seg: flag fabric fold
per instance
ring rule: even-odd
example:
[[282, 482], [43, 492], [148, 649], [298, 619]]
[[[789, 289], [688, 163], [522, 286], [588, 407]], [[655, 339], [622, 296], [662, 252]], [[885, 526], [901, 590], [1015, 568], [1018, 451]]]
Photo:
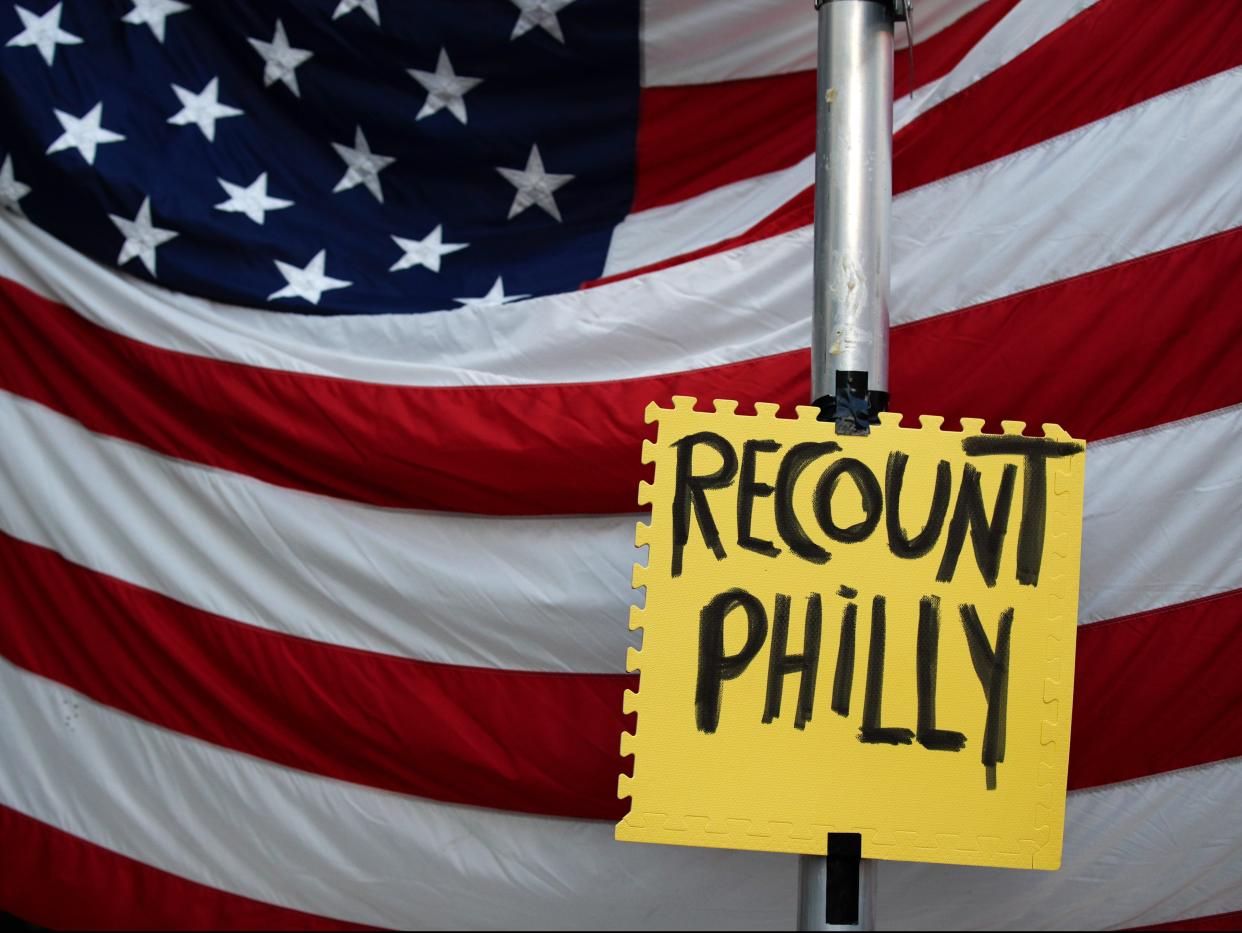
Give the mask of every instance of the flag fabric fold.
[[[810, 5], [796, 0], [473, 0], [457, 4], [24, 0], [0, 17], [0, 597], [0, 909], [40, 925], [163, 928], [789, 928], [797, 910], [792, 857], [615, 843], [625, 667], [644, 405], [677, 395], [800, 404], [809, 398], [815, 27]], [[881, 863], [877, 919], [887, 929], [1217, 928], [1242, 909], [1242, 439], [1242, 177], [1242, 19], [1227, 5], [1171, 0], [924, 0], [917, 13], [913, 72], [898, 39], [893, 218], [892, 408], [903, 413], [1058, 423], [1088, 444], [1080, 621], [1064, 866], [1055, 874]]]

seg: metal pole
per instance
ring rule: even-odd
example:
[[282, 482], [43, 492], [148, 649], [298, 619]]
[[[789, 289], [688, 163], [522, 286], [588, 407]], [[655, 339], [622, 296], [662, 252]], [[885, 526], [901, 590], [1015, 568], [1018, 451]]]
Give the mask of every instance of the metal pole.
[[[835, 420], [838, 433], [866, 433], [876, 413], [888, 407], [889, 227], [891, 200], [893, 64], [893, 20], [907, 14], [907, 0], [818, 0], [818, 67], [813, 319], [812, 324], [812, 400]], [[850, 925], [827, 924], [828, 862], [826, 855], [800, 857], [798, 930], [874, 930], [877, 866], [873, 860], [860, 859], [858, 881], [858, 923]]]
[[812, 398], [833, 411], [839, 429], [849, 430], [851, 420], [860, 423], [856, 433], [866, 433], [867, 413], [858, 410], [869, 405], [871, 414], [886, 407], [888, 383], [889, 222], [891, 207], [893, 56], [893, 0], [827, 0], [819, 6], [814, 281], [814, 309], [812, 325]]

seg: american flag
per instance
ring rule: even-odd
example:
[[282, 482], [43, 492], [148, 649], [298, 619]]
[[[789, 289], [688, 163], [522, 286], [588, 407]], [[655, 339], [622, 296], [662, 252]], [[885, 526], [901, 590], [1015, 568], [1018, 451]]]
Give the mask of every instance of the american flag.
[[[644, 405], [677, 395], [801, 404], [809, 398], [815, 19], [809, 0], [59, 0], [0, 7], [0, 748], [0, 909], [41, 925], [194, 928], [789, 928], [797, 908], [792, 857], [615, 843], [625, 649]], [[1112, 0], [924, 0], [916, 12], [915, 72], [896, 55], [892, 400], [894, 411], [1058, 423], [1089, 442], [1076, 693], [1064, 867], [1053, 874], [883, 862], [877, 912], [883, 928], [1212, 928], [1242, 923], [1242, 78], [1242, 11], [1236, 2]]]

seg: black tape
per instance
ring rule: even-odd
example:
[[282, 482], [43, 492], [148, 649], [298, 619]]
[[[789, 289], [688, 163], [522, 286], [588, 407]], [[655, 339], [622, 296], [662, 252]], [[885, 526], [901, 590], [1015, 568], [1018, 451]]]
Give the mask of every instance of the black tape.
[[836, 423], [836, 434], [864, 436], [869, 434], [871, 425], [879, 424], [878, 413], [887, 410], [889, 395], [885, 390], [868, 390], [868, 373], [861, 371], [836, 371], [836, 392], [834, 396], [824, 396], [812, 402], [820, 409], [819, 421]]
[[826, 906], [826, 923], [836, 925], [857, 925], [859, 917], [859, 892], [861, 845], [861, 835], [857, 833], [829, 833], [827, 837]]

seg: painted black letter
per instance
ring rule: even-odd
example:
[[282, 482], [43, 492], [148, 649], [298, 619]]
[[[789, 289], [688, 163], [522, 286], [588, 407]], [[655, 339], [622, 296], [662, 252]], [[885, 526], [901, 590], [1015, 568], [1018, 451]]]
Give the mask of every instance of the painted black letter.
[[989, 790], [996, 789], [996, 764], [1004, 761], [1005, 753], [1007, 697], [1012, 621], [1014, 613], [1013, 608], [1007, 608], [1001, 615], [998, 627], [995, 650], [991, 647], [974, 604], [961, 604], [960, 610], [974, 669], [983, 689], [987, 704], [987, 714], [982, 752], [982, 762], [985, 767], [986, 785]]
[[755, 481], [756, 454], [760, 452], [771, 453], [778, 451], [781, 445], [773, 440], [749, 440], [743, 446], [737, 496], [737, 513], [738, 543], [740, 547], [770, 557], [776, 557], [780, 552], [771, 541], [756, 538], [751, 535], [751, 528], [754, 499], [773, 495], [774, 486]]
[[982, 494], [980, 473], [968, 462], [964, 467], [962, 482], [946, 539], [946, 546], [936, 579], [941, 582], [950, 582], [953, 578], [968, 527], [977, 564], [988, 587], [995, 586], [997, 578], [1007, 526], [1017, 468], [1010, 463], [1004, 467], [991, 522], [988, 521]]
[[917, 678], [918, 718], [917, 741], [929, 750], [960, 751], [966, 744], [966, 736], [958, 731], [938, 729], [936, 725], [936, 697], [940, 619], [939, 613], [940, 601], [937, 596], [924, 596], [920, 601], [919, 622], [917, 646]]
[[871, 635], [862, 724], [859, 739], [863, 743], [886, 744], [912, 744], [913, 732], [906, 728], [881, 726], [886, 628], [886, 601], [884, 596], [878, 595], [873, 598], [871, 622]]
[[831, 709], [842, 716], [849, 716], [855, 661], [857, 606], [852, 600], [858, 595], [857, 590], [842, 585], [838, 594], [851, 601], [845, 606], [839, 640], [839, 646], [833, 686]]
[[[717, 595], [701, 610], [700, 627], [700, 642], [695, 704], [697, 729], [703, 733], [713, 734], [718, 726], [723, 682], [738, 677], [755, 657], [766, 639], [768, 626], [765, 610], [758, 599], [746, 591], [736, 588]], [[729, 613], [739, 606], [745, 610], [748, 629], [746, 642], [736, 655], [725, 655], [724, 624]]]
[[[700, 432], [684, 437], [673, 444], [677, 448], [676, 483], [672, 505], [673, 541], [671, 575], [675, 577], [681, 575], [684, 547], [689, 539], [690, 515], [693, 510], [705, 542], [719, 561], [725, 557], [718, 530], [711, 513], [704, 490], [727, 487], [737, 473], [737, 456], [732, 446], [722, 437], [712, 432]], [[716, 472], [697, 477], [691, 473], [694, 448], [699, 445], [709, 447], [721, 456], [723, 463]]]
[[805, 442], [790, 447], [783, 459], [778, 474], [776, 486], [775, 517], [778, 531], [789, 548], [800, 557], [816, 564], [824, 564], [829, 560], [830, 554], [810, 539], [800, 525], [794, 511], [793, 498], [796, 481], [809, 464], [819, 458], [842, 449], [836, 442]]
[[990, 436], [980, 435], [963, 439], [963, 450], [970, 456], [999, 455], [1021, 455], [1025, 462], [1023, 501], [1017, 553], [1017, 578], [1020, 584], [1034, 586], [1038, 583], [1046, 526], [1046, 502], [1047, 490], [1046, 459], [1069, 456], [1082, 451], [1082, 444], [1043, 438], [1014, 435]]
[[822, 616], [820, 593], [813, 593], [809, 595], [805, 621], [804, 649], [802, 654], [792, 655], [787, 653], [790, 607], [790, 596], [777, 593], [772, 631], [766, 701], [762, 721], [767, 724], [779, 717], [785, 676], [796, 671], [801, 673], [797, 708], [794, 725], [798, 729], [803, 729], [812, 718], [815, 686], [819, 662]]
[[[861, 542], [869, 536], [878, 524], [883, 506], [882, 494], [877, 478], [867, 466], [855, 458], [841, 458], [832, 464], [823, 474], [817, 484], [814, 496], [814, 512], [819, 525], [831, 539], [845, 543]], [[841, 528], [835, 523], [832, 513], [832, 499], [842, 477], [847, 475], [852, 479], [860, 494], [864, 518], [848, 528]]]
[[951, 488], [951, 468], [947, 461], [941, 460], [938, 464], [935, 484], [929, 516], [921, 532], [913, 540], [907, 537], [901, 525], [900, 512], [900, 501], [908, 455], [894, 450], [889, 456], [886, 473], [885, 494], [886, 524], [890, 551], [897, 557], [911, 559], [926, 555], [934, 545], [940, 534], [947, 514]]

